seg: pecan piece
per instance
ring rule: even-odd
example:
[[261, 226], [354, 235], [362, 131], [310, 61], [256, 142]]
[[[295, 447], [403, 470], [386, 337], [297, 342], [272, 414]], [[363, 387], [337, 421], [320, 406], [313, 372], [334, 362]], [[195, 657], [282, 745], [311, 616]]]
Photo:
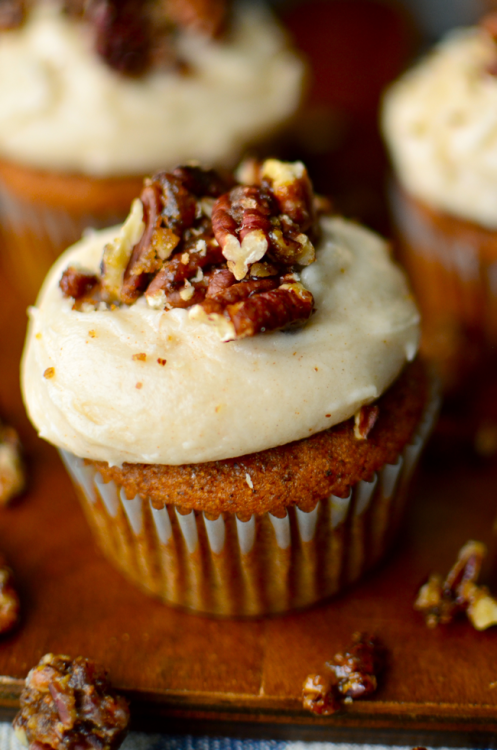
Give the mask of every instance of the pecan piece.
[[379, 407], [375, 405], [363, 405], [355, 415], [354, 420], [354, 437], [358, 440], [366, 440], [377, 421], [379, 414]]
[[316, 675], [308, 675], [304, 682], [302, 690], [303, 707], [313, 713], [320, 715], [330, 715], [341, 709], [341, 702], [336, 693], [336, 687], [329, 676]]
[[[120, 299], [124, 275], [134, 250], [141, 242], [145, 233], [144, 212], [144, 203], [137, 198], [132, 205], [130, 213], [120, 230], [117, 237], [105, 246], [102, 261], [102, 295], [111, 302]], [[147, 226], [147, 231], [151, 234], [153, 230]], [[149, 218], [150, 209], [145, 218]]]
[[25, 18], [26, 9], [24, 0], [1, 0], [0, 5], [0, 31], [12, 29], [21, 26]]
[[[247, 298], [226, 306], [214, 299], [205, 300], [201, 305], [197, 305], [190, 310], [190, 318], [212, 325], [223, 342], [250, 337], [262, 332], [272, 331], [303, 323], [309, 318], [312, 312], [314, 300], [312, 294], [299, 283], [295, 282], [290, 284], [283, 284], [277, 288], [267, 291], [253, 294]], [[240, 284], [228, 289], [239, 288]]]
[[149, 59], [151, 47], [152, 31], [146, 11], [146, 3], [138, 2], [134, 0], [94, 0], [90, 5], [89, 16], [95, 31], [95, 43], [96, 51], [110, 67], [124, 75], [135, 76], [143, 74], [149, 65]]
[[18, 623], [20, 618], [20, 602], [15, 583], [13, 572], [7, 565], [4, 560], [0, 558], [0, 635], [8, 633], [14, 629]]
[[377, 687], [377, 673], [383, 668], [383, 650], [376, 638], [362, 633], [353, 633], [352, 644], [345, 652], [336, 654], [331, 662], [326, 665], [334, 675], [337, 680], [337, 691], [345, 697], [354, 699], [365, 696], [375, 691]]
[[149, 255], [153, 236], [159, 226], [160, 218], [160, 198], [158, 190], [154, 184], [145, 185], [140, 197], [140, 201], [143, 207], [143, 219], [145, 228], [138, 240], [132, 247], [131, 253], [123, 275], [122, 284], [118, 292], [118, 299], [128, 304], [134, 302], [147, 285], [147, 276], [142, 269], [145, 267], [144, 256], [149, 260]]
[[260, 179], [263, 186], [269, 187], [278, 204], [280, 213], [290, 218], [299, 228], [301, 232], [305, 232], [314, 226], [315, 215], [312, 186], [306, 169], [302, 162], [290, 163], [268, 158], [262, 165], [260, 173]]
[[98, 277], [90, 272], [86, 272], [73, 266], [69, 266], [63, 273], [59, 283], [60, 288], [65, 297], [71, 297], [76, 300], [88, 294], [98, 282]]
[[262, 259], [269, 247], [268, 235], [271, 228], [270, 216], [273, 210], [270, 196], [256, 187], [244, 186], [238, 186], [219, 198], [214, 205], [212, 211], [212, 224], [214, 235], [220, 246], [224, 256], [228, 262], [228, 267], [238, 281], [243, 279], [247, 274], [250, 265]]
[[165, 0], [165, 5], [166, 11], [170, 18], [178, 25], [192, 30], [210, 37], [214, 37], [222, 30], [225, 20], [227, 8], [226, 0]]
[[[428, 627], [433, 628], [440, 624], [449, 624], [458, 613], [467, 612], [471, 618], [478, 609], [478, 601], [485, 597], [489, 596], [486, 589], [476, 585], [480, 573], [482, 562], [486, 553], [486, 547], [481, 542], [469, 541], [460, 549], [457, 559], [444, 582], [439, 574], [432, 574], [427, 583], [420, 588], [414, 607], [423, 614]], [[479, 605], [483, 617], [483, 606], [488, 605], [489, 601]]]
[[0, 423], [0, 505], [6, 505], [15, 497], [23, 491], [25, 486], [25, 472], [22, 457], [22, 450], [20, 441], [16, 431], [11, 427], [5, 426]]
[[41, 660], [39, 664], [29, 672], [20, 699], [21, 709], [14, 720], [14, 729], [19, 739], [31, 748], [51, 748], [59, 750], [79, 750], [83, 748], [98, 748], [102, 750], [116, 750], [124, 739], [129, 721], [129, 709], [125, 699], [114, 694], [110, 689], [105, 671], [94, 663], [82, 657], [72, 658], [47, 653]]

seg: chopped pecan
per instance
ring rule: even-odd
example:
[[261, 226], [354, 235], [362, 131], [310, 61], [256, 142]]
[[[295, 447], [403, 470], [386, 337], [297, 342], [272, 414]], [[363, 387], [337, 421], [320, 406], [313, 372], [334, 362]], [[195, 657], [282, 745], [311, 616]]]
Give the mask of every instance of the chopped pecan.
[[262, 185], [269, 187], [277, 202], [280, 213], [290, 218], [298, 227], [301, 232], [305, 232], [313, 226], [315, 217], [312, 186], [305, 167], [302, 162], [290, 163], [268, 158], [262, 165], [260, 175]]
[[146, 8], [147, 4], [133, 0], [93, 0], [90, 4], [89, 16], [95, 31], [95, 44], [97, 52], [109, 66], [122, 74], [130, 76], [137, 76], [143, 74], [149, 66], [150, 58], [152, 33]]
[[384, 666], [384, 650], [376, 638], [360, 633], [354, 633], [351, 646], [343, 653], [337, 653], [330, 662], [325, 665], [332, 675], [309, 675], [304, 682], [303, 691], [303, 706], [314, 713], [323, 714], [331, 714], [341, 709], [344, 703], [350, 703], [355, 699], [364, 697], [375, 691], [377, 687], [377, 675]]
[[2, 0], [0, 3], [0, 31], [12, 29], [22, 25], [25, 18], [26, 9], [24, 0]]
[[125, 699], [114, 694], [110, 689], [105, 671], [90, 660], [80, 657], [72, 658], [65, 656], [46, 654], [39, 664], [29, 672], [20, 699], [21, 709], [14, 720], [14, 729], [19, 739], [31, 748], [51, 748], [59, 750], [81, 750], [95, 748], [102, 750], [116, 750], [124, 739], [129, 721], [129, 709]]
[[[292, 325], [302, 325], [310, 316], [313, 309], [313, 295], [300, 284], [296, 282], [292, 284], [284, 284], [272, 290], [252, 294], [245, 299], [226, 306], [215, 299], [205, 299], [201, 305], [197, 305], [190, 310], [190, 318], [207, 323], [214, 327], [223, 342], [254, 336], [258, 333], [286, 328]], [[229, 288], [228, 292], [242, 286], [241, 283]], [[270, 280], [260, 279], [259, 283]]]
[[227, 4], [226, 0], [165, 0], [165, 7], [168, 14], [171, 19], [180, 26], [191, 29], [199, 33], [212, 37], [216, 36], [222, 29], [226, 18]]
[[366, 634], [354, 632], [351, 647], [343, 653], [338, 653], [333, 657], [333, 661], [326, 664], [337, 680], [337, 690], [341, 695], [354, 699], [365, 696], [375, 691], [377, 687], [377, 674], [383, 667], [384, 652], [377, 639]]
[[313, 713], [320, 715], [330, 715], [341, 709], [341, 702], [336, 691], [336, 686], [332, 681], [330, 677], [326, 675], [308, 675], [304, 682], [302, 690], [303, 707]]
[[355, 415], [354, 420], [354, 435], [357, 440], [366, 440], [377, 421], [379, 414], [379, 407], [374, 405], [363, 405]]
[[[120, 230], [116, 238], [105, 246], [102, 261], [102, 272], [101, 283], [103, 296], [110, 301], [118, 300], [121, 298], [124, 275], [128, 265], [137, 247], [140, 246], [145, 233], [149, 239], [154, 229], [149, 226], [145, 228], [144, 217], [144, 202], [138, 199], [133, 202], [130, 213]], [[146, 220], [150, 225], [150, 208], [147, 204]]]
[[25, 472], [22, 457], [22, 450], [20, 441], [16, 431], [11, 427], [5, 426], [0, 423], [0, 505], [6, 505], [11, 500], [22, 492], [25, 486]]
[[150, 254], [154, 251], [152, 241], [160, 221], [160, 194], [154, 183], [145, 186], [141, 194], [140, 199], [143, 209], [143, 219], [145, 228], [136, 244], [132, 248], [131, 254], [125, 269], [121, 286], [118, 292], [118, 299], [129, 305], [136, 300], [142, 291], [146, 288], [148, 279], [147, 273], [143, 269], [149, 267], [151, 262]]
[[243, 279], [247, 274], [250, 265], [262, 259], [269, 247], [269, 240], [268, 236], [271, 229], [270, 217], [273, 209], [270, 195], [253, 186], [238, 186], [219, 198], [214, 205], [212, 211], [212, 225], [215, 237], [221, 248], [224, 256], [228, 262], [228, 267], [237, 280]]
[[18, 623], [20, 618], [20, 602], [15, 583], [14, 575], [3, 559], [0, 558], [0, 636], [12, 631]]
[[71, 297], [76, 300], [88, 294], [99, 281], [98, 277], [90, 272], [86, 272], [73, 266], [69, 266], [63, 273], [59, 283], [62, 292], [65, 297]]
[[479, 575], [483, 559], [486, 553], [486, 547], [481, 542], [469, 541], [459, 551], [457, 560], [444, 581], [439, 574], [432, 574], [429, 578], [428, 582], [421, 587], [414, 605], [415, 609], [423, 613], [427, 626], [433, 628], [440, 624], [449, 624], [457, 614], [468, 610], [473, 601], [475, 605], [478, 598], [478, 589], [476, 585]]

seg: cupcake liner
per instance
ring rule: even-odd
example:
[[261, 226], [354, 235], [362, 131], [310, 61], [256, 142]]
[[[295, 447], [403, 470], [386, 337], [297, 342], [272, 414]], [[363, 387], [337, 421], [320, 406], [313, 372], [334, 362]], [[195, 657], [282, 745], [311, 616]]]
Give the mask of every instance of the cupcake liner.
[[[128, 212], [133, 197], [139, 192], [141, 181], [123, 178], [121, 195], [118, 180], [109, 181], [110, 186], [108, 201], [99, 205], [92, 195], [94, 189], [98, 196], [105, 185], [104, 181], [94, 180], [94, 186], [90, 177], [68, 176], [67, 193], [64, 197], [63, 176], [47, 177], [47, 183], [52, 179], [56, 184], [56, 190], [44, 194], [41, 187], [35, 182], [40, 180], [40, 174], [33, 171], [34, 181], [33, 189], [20, 190], [23, 185], [9, 183], [10, 171], [6, 176], [1, 169], [4, 165], [0, 164], [0, 224], [2, 228], [1, 254], [3, 267], [26, 301], [33, 302], [50, 267], [61, 252], [80, 239], [86, 228], [101, 228], [122, 222]], [[29, 181], [30, 173], [25, 169], [24, 181]]]
[[319, 502], [311, 512], [303, 512], [296, 506], [289, 507], [282, 518], [268, 513], [242, 520], [232, 513], [224, 513], [215, 518], [201, 512], [185, 512], [173, 504], [157, 510], [148, 499], [138, 496], [128, 499], [123, 488], [112, 481], [105, 483], [93, 465], [65, 451], [60, 453], [76, 488], [86, 514], [104, 554], [117, 568], [142, 589], [167, 603], [204, 613], [225, 616], [255, 616], [278, 613], [307, 606], [337, 592], [356, 580], [380, 560], [392, 540], [400, 522], [409, 480], [434, 421], [439, 402], [437, 389], [433, 380], [429, 399], [415, 435], [393, 464], [385, 464], [369, 482], [361, 481], [353, 487], [347, 498], [331, 496]]
[[437, 324], [451, 325], [480, 335], [489, 343], [497, 342], [497, 234], [475, 224], [434, 210], [409, 196], [397, 185], [393, 185], [391, 191], [391, 207], [400, 242], [400, 259], [408, 271], [415, 293], [424, 315], [425, 323], [433, 328]]

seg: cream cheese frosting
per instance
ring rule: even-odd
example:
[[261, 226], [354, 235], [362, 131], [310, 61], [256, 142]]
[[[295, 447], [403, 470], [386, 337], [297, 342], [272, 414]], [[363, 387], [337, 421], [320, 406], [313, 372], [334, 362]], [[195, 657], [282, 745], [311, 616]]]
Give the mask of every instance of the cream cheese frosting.
[[385, 97], [383, 112], [383, 129], [400, 182], [412, 195], [438, 209], [493, 229], [497, 228], [497, 77], [488, 73], [487, 68], [497, 57], [497, 46], [483, 30], [471, 28], [453, 32], [425, 59], [393, 85]]
[[192, 319], [184, 308], [165, 311], [151, 309], [143, 297], [131, 306], [81, 312], [72, 310], [73, 299], [64, 298], [58, 284], [63, 271], [72, 264], [97, 272], [104, 245], [116, 236], [117, 228], [93, 233], [66, 251], [51, 269], [35, 307], [30, 309], [30, 324], [22, 364], [22, 387], [29, 416], [43, 438], [79, 456], [121, 466], [122, 462], [172, 464], [196, 463], [244, 455], [315, 434], [354, 415], [361, 406], [379, 397], [418, 350], [419, 316], [401, 270], [392, 263], [386, 243], [374, 233], [344, 219], [327, 217], [321, 220], [323, 232], [315, 263], [301, 271], [302, 281], [314, 296], [316, 311], [304, 327], [288, 332], [273, 332], [223, 344], [213, 329]]
[[194, 159], [207, 163], [228, 166], [235, 162], [245, 145], [266, 135], [288, 118], [298, 106], [302, 86], [303, 63], [289, 48], [285, 36], [270, 16], [257, 5], [247, 4], [238, 9], [230, 35], [221, 42], [184, 32], [178, 38], [179, 53], [189, 69], [183, 76], [176, 71], [153, 72], [136, 80], [116, 74], [94, 53], [88, 29], [82, 23], [63, 17], [55, 3], [36, 3], [22, 28], [0, 33], [0, 156], [32, 167], [100, 176], [142, 174]]

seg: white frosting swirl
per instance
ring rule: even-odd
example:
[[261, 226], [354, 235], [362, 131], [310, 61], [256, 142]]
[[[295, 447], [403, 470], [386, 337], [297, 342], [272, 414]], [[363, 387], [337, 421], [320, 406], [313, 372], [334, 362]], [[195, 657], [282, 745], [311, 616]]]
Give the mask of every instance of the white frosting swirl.
[[197, 158], [204, 163], [228, 165], [235, 162], [246, 144], [266, 135], [290, 116], [299, 104], [303, 73], [302, 61], [288, 47], [285, 37], [277, 25], [260, 7], [247, 5], [238, 11], [231, 36], [220, 42], [185, 33], [177, 39], [182, 58], [190, 67], [189, 73], [154, 72], [135, 80], [116, 74], [94, 54], [89, 31], [84, 24], [67, 19], [51, 4], [38, 3], [30, 12], [28, 20], [21, 28], [0, 34], [0, 156], [29, 166], [82, 173], [98, 176], [142, 174]]
[[[324, 236], [318, 248], [316, 262], [302, 272], [302, 280], [315, 297], [316, 312], [305, 327], [292, 332], [275, 332], [223, 344], [209, 326], [190, 320], [187, 310], [160, 311], [149, 308], [142, 297], [131, 307], [77, 313], [71, 309], [74, 300], [63, 297], [58, 285], [62, 272], [70, 263], [97, 270], [104, 245], [115, 235], [116, 229], [95, 233], [70, 248], [53, 266], [43, 287], [36, 307], [30, 310], [31, 321], [22, 364], [22, 383], [26, 407], [41, 436], [76, 455], [120, 465], [123, 461], [172, 464], [195, 463], [247, 454], [310, 436], [350, 417], [364, 404], [378, 398], [418, 349], [419, 316], [402, 273], [390, 260], [386, 243], [368, 230], [339, 218], [323, 219]], [[132, 357], [144, 353], [147, 360]]]
[[401, 184], [413, 195], [438, 209], [475, 222], [492, 229], [497, 228], [497, 78], [487, 72], [487, 67], [497, 56], [495, 44], [483, 30], [473, 28], [454, 32], [425, 59], [392, 86], [385, 98], [383, 114], [383, 128]]

